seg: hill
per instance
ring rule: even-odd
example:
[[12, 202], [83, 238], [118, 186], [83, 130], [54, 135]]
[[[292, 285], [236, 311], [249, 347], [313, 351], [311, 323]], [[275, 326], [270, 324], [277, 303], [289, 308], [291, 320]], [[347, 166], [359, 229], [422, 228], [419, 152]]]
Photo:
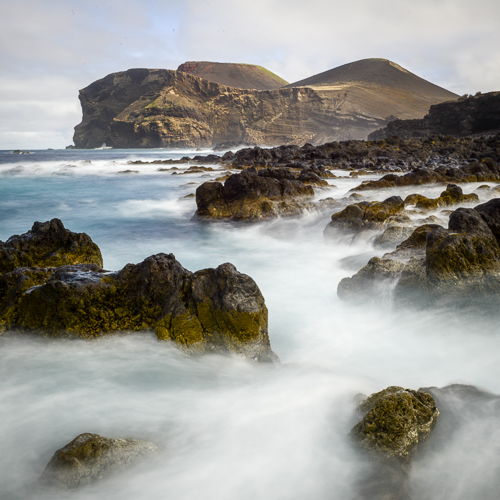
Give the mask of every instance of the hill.
[[[269, 90], [242, 89], [234, 85], [250, 84], [250, 79], [264, 73], [256, 66], [204, 63], [197, 70], [208, 72], [206, 64], [215, 69], [218, 76], [224, 75], [232, 81], [232, 87], [181, 71], [158, 69], [133, 69], [108, 75], [79, 92], [83, 112], [82, 122], [75, 127], [74, 141], [77, 148], [97, 148], [104, 143], [113, 147], [211, 147], [221, 143], [233, 142], [269, 146], [310, 143], [319, 144], [336, 140], [365, 139], [369, 133], [384, 126], [396, 118], [423, 118], [431, 104], [458, 97], [418, 77], [389, 61], [377, 59], [370, 59], [343, 66], [285, 87]], [[242, 67], [244, 71], [232, 72], [236, 67]]]
[[336, 136], [340, 139], [364, 139], [370, 131], [374, 130], [374, 123], [381, 123], [396, 119], [409, 119], [422, 118], [428, 111], [431, 105], [449, 100], [456, 100], [459, 96], [417, 76], [395, 63], [385, 59], [365, 59], [338, 67], [288, 85], [287, 88], [298, 87], [306, 87], [314, 89], [329, 106], [328, 113], [330, 117], [331, 126], [336, 130]]
[[248, 64], [226, 63], [208, 62], [204, 61], [202, 62], [187, 62], [180, 65], [177, 70], [186, 73], [203, 78], [209, 81], [236, 88], [244, 89], [265, 90], [270, 90], [286, 86], [288, 82], [261, 66]]

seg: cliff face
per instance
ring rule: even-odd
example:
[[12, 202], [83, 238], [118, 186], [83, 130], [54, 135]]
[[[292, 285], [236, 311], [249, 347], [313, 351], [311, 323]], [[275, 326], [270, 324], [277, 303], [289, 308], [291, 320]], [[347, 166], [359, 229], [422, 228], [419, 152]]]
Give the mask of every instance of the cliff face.
[[[351, 64], [348, 72], [323, 74], [287, 87], [270, 90], [252, 90], [230, 87], [180, 71], [153, 69], [134, 69], [109, 75], [80, 91], [83, 116], [82, 122], [75, 127], [74, 141], [77, 148], [96, 148], [105, 144], [116, 148], [185, 147], [211, 147], [220, 143], [232, 142], [274, 146], [284, 144], [322, 143], [335, 140], [364, 139], [372, 131], [384, 126], [395, 117], [410, 118], [423, 117], [430, 104], [454, 95], [398, 68], [395, 75], [391, 74], [394, 64], [381, 60], [367, 60]], [[390, 85], [391, 80], [397, 82], [399, 78], [405, 80], [405, 85]], [[335, 81], [332, 74], [342, 77], [346, 82]], [[440, 89], [434, 96], [428, 87]], [[232, 65], [221, 65], [227, 69]]]
[[425, 137], [431, 135], [438, 134], [451, 135], [457, 137], [480, 134], [497, 133], [500, 129], [500, 92], [491, 92], [460, 99], [456, 101], [442, 103], [431, 106], [429, 112], [423, 119], [403, 120], [392, 121], [385, 128], [372, 132], [368, 138], [374, 140], [384, 139], [391, 136], [397, 135], [404, 139]]
[[109, 75], [82, 90], [79, 97], [83, 108], [83, 120], [75, 129], [74, 141], [77, 148], [96, 148], [104, 144], [117, 148], [146, 147], [209, 147], [221, 142], [232, 141], [275, 145], [292, 142], [303, 143], [312, 140], [323, 128], [323, 106], [321, 98], [311, 89], [280, 89], [269, 91], [256, 91], [231, 88], [177, 71], [162, 70], [134, 69]]

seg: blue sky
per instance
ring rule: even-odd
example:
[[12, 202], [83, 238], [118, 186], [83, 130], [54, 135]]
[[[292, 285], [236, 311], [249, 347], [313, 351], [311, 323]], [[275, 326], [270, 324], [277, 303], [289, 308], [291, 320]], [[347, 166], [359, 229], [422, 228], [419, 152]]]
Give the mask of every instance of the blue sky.
[[182, 62], [201, 60], [260, 64], [287, 80], [293, 82], [349, 62], [371, 57], [388, 58], [420, 76], [459, 94], [500, 90], [500, 3], [492, 0], [422, 0], [418, 2], [402, 0], [352, 0], [348, 1], [300, 0], [254, 0], [250, 2], [235, 0], [165, 0], [107, 0], [79, 2], [71, 0], [19, 0], [15, 2], [2, 2], [0, 12], [0, 149], [23, 148], [61, 148], [72, 143], [73, 127], [82, 120], [77, 91], [110, 73], [137, 67], [176, 69]]

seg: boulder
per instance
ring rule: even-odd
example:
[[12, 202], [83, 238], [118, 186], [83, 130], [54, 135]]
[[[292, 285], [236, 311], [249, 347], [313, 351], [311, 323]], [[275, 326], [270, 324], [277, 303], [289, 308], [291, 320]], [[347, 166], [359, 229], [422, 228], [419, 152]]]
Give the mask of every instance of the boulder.
[[422, 195], [416, 194], [408, 195], [404, 202], [405, 206], [414, 204], [416, 209], [427, 210], [435, 210], [441, 207], [446, 207], [458, 204], [459, 203], [470, 203], [479, 202], [479, 197], [474, 193], [464, 195], [461, 187], [454, 184], [448, 184], [446, 190], [442, 192], [438, 198], [434, 199], [430, 199]]
[[298, 215], [306, 208], [311, 208], [312, 204], [307, 202], [314, 197], [314, 191], [312, 187], [297, 180], [291, 171], [287, 169], [263, 169], [258, 171], [254, 168], [248, 168], [237, 174], [231, 175], [223, 184], [219, 182], [206, 182], [196, 189], [197, 217], [211, 219], [256, 220], [281, 216]]
[[96, 434], [85, 433], [78, 436], [68, 444], [56, 451], [46, 467], [39, 481], [39, 486], [43, 488], [62, 490], [77, 490], [83, 487], [111, 474], [128, 468], [142, 459], [156, 454], [158, 450], [157, 446], [151, 442], [133, 439], [115, 439], [103, 437]]
[[424, 441], [427, 440], [439, 417], [439, 411], [432, 396], [426, 392], [392, 386], [359, 402], [357, 410], [363, 415], [362, 420], [352, 428], [350, 435], [369, 461], [369, 465], [365, 470], [365, 475], [359, 479], [359, 498], [374, 500], [409, 500], [408, 482], [411, 465], [411, 459]]
[[374, 246], [383, 248], [394, 247], [394, 245], [400, 243], [408, 238], [413, 232], [414, 228], [396, 225], [392, 225], [385, 229], [383, 233], [377, 236], [374, 240]]
[[326, 227], [324, 232], [325, 236], [334, 235], [336, 230], [346, 231], [350, 232], [355, 231], [371, 229], [378, 229], [386, 225], [391, 216], [398, 215], [404, 210], [404, 201], [398, 196], [393, 196], [381, 202], [371, 202], [365, 201], [349, 205], [342, 211], [335, 213], [331, 216], [331, 221]]
[[187, 353], [200, 354], [210, 352], [231, 353], [256, 361], [271, 361], [277, 359], [271, 349], [268, 334], [268, 315], [263, 296], [255, 282], [248, 276], [238, 272], [232, 264], [223, 264], [215, 269], [205, 269], [193, 273], [182, 267], [172, 254], [157, 254], [136, 265], [128, 264], [121, 271], [110, 273], [94, 264], [66, 266], [48, 270], [19, 268], [0, 277], [0, 306], [0, 325], [5, 329], [40, 332], [46, 336], [92, 338], [118, 331], [154, 331], [159, 339], [171, 341]]
[[408, 462], [420, 443], [429, 437], [431, 431], [437, 422], [439, 412], [432, 397], [429, 393], [393, 386], [378, 393], [372, 394], [369, 398], [358, 405], [358, 409], [365, 414], [362, 420], [351, 429], [351, 434], [361, 447], [371, 454], [399, 461]]
[[35, 222], [31, 230], [21, 235], [14, 235], [5, 242], [0, 242], [0, 274], [12, 271], [18, 267], [54, 267], [71, 264], [96, 264], [102, 267], [103, 263], [101, 251], [86, 233], [75, 233], [67, 230], [59, 219], [53, 219], [46, 222]]

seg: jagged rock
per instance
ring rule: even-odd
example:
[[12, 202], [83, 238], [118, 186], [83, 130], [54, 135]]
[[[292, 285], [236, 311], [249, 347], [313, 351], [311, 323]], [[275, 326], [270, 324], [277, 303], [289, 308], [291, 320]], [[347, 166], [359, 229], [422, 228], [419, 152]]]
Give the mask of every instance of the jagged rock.
[[500, 245], [500, 198], [495, 198], [483, 204], [476, 206], [475, 209], [481, 216], [493, 233]]
[[157, 453], [158, 447], [154, 444], [147, 441], [131, 439], [113, 439], [100, 436], [96, 434], [85, 433], [78, 436], [62, 448], [56, 451], [46, 467], [39, 481], [39, 486], [45, 488], [70, 491], [79, 489], [115, 472], [124, 470], [141, 460]]
[[429, 210], [435, 210], [438, 208], [451, 206], [460, 203], [468, 203], [479, 202], [479, 197], [474, 193], [464, 195], [461, 187], [454, 184], [448, 184], [446, 190], [442, 192], [438, 198], [434, 199], [430, 199], [419, 194], [414, 194], [407, 196], [404, 201], [405, 206], [414, 204], [416, 209]]
[[[0, 291], [5, 292], [1, 298], [0, 323], [3, 329], [42, 332], [45, 336], [91, 338], [118, 331], [154, 331], [159, 339], [172, 341], [180, 348], [188, 353], [230, 352], [255, 361], [270, 361], [277, 359], [270, 347], [266, 306], [259, 288], [249, 276], [239, 273], [233, 265], [225, 264], [193, 273], [184, 269], [172, 254], [157, 254], [136, 265], [129, 264], [120, 271], [112, 273], [103, 270], [97, 265], [62, 266], [50, 271], [35, 269], [17, 269], [0, 277]], [[37, 283], [27, 289], [28, 284]]]
[[443, 134], [461, 137], [476, 134], [497, 132], [500, 128], [500, 92], [491, 92], [452, 101], [431, 105], [428, 114], [422, 119], [392, 121], [384, 128], [371, 133], [368, 138], [372, 140], [382, 139], [395, 135], [404, 139], [419, 138], [435, 134]]
[[416, 185], [439, 183], [488, 182], [495, 182], [500, 180], [500, 166], [490, 158], [485, 158], [480, 162], [475, 162], [454, 167], [440, 166], [435, 168], [419, 167], [415, 168], [410, 172], [400, 176], [389, 174], [378, 180], [368, 181], [352, 189], [351, 191], [357, 191], [370, 190]]
[[334, 236], [337, 230], [346, 231], [356, 231], [368, 229], [376, 229], [384, 226], [391, 216], [398, 214], [404, 210], [404, 201], [398, 196], [393, 196], [381, 202], [368, 202], [366, 201], [350, 205], [343, 210], [332, 215], [331, 221], [326, 227], [324, 233], [326, 237], [330, 236]]
[[10, 272], [18, 267], [54, 267], [71, 264], [89, 264], [93, 263], [102, 266], [103, 262], [101, 253], [98, 247], [86, 233], [76, 233], [66, 230], [62, 222], [58, 218], [47, 222], [35, 222], [31, 230], [19, 236], [15, 235], [9, 238], [5, 243], [0, 242], [0, 273]]
[[200, 217], [213, 219], [254, 220], [269, 218], [281, 215], [297, 215], [312, 205], [307, 203], [314, 195], [314, 189], [296, 180], [294, 175], [287, 169], [264, 169], [257, 171], [253, 168], [249, 168], [238, 174], [233, 174], [225, 181], [224, 185], [218, 182], [204, 183], [196, 189], [196, 200], [198, 209], [196, 215]]
[[395, 244], [400, 243], [410, 237], [413, 232], [414, 228], [410, 227], [401, 226], [395, 225], [391, 225], [380, 235], [377, 236], [374, 240], [374, 246], [384, 248], [393, 247]]
[[[500, 295], [500, 247], [492, 231], [479, 212], [473, 209], [460, 208], [451, 213], [448, 229], [433, 225], [427, 225], [417, 228], [408, 239], [397, 247], [396, 251], [385, 255], [382, 259], [374, 258], [362, 269], [351, 278], [344, 278], [338, 285], [338, 296], [356, 302], [368, 300], [380, 300], [385, 297], [381, 290], [390, 290], [395, 302], [402, 304], [419, 305], [446, 304], [471, 305], [494, 310], [494, 305]], [[488, 211], [493, 214], [495, 203], [491, 203]], [[494, 217], [490, 221], [494, 228]]]

